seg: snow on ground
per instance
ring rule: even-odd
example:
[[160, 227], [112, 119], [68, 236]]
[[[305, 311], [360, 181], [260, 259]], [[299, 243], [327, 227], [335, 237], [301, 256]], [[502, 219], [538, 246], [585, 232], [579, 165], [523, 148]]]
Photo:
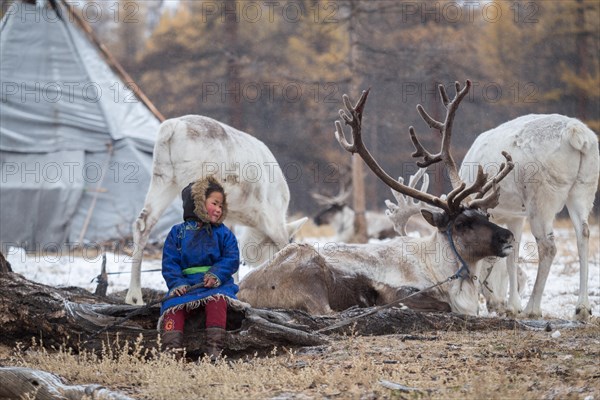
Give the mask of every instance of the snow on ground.
[[[13, 270], [31, 280], [53, 286], [78, 286], [94, 292], [96, 285], [95, 278], [100, 272], [103, 257], [92, 252], [88, 254], [84, 251], [76, 256], [72, 253], [62, 254], [27, 254], [21, 249], [11, 247], [7, 253], [7, 259], [11, 263]], [[546, 317], [571, 319], [574, 313], [579, 287], [579, 267], [576, 242], [571, 226], [555, 229], [555, 238], [558, 250], [545, 289], [542, 302], [542, 311]], [[600, 314], [600, 261], [599, 226], [596, 224], [591, 227], [589, 270], [589, 294], [594, 316]], [[125, 254], [107, 253], [107, 270], [109, 274], [108, 294], [129, 288], [131, 257]], [[537, 253], [534, 238], [525, 231], [521, 247], [521, 266], [528, 275], [528, 285], [522, 302], [524, 307], [532, 290], [537, 270]], [[142, 286], [166, 291], [166, 286], [160, 272], [161, 263], [160, 259], [144, 259], [142, 271], [149, 271], [142, 274]], [[323, 243], [327, 239], [305, 239], [306, 243], [317, 244]], [[244, 277], [250, 269], [243, 264], [240, 268], [240, 279]]]
[[[551, 268], [542, 299], [542, 312], [545, 317], [572, 319], [577, 301], [579, 286], [579, 260], [576, 241], [573, 230], [569, 225], [568, 229], [555, 229], [555, 241], [557, 248], [557, 253]], [[600, 312], [600, 248], [599, 223], [590, 227], [591, 232], [590, 237], [588, 292], [593, 315], [598, 316]], [[532, 291], [537, 271], [537, 250], [534, 238], [529, 232], [525, 232], [521, 249], [521, 261], [520, 265], [528, 275], [528, 283], [522, 303], [524, 307]]]

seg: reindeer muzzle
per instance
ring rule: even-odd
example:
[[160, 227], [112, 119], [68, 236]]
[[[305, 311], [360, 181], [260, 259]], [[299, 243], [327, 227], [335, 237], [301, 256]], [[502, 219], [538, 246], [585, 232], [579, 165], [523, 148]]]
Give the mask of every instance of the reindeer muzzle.
[[505, 257], [509, 255], [513, 252], [514, 242], [514, 236], [510, 230], [504, 228], [500, 228], [494, 235], [494, 241], [497, 245], [498, 251], [497, 255], [501, 257]]

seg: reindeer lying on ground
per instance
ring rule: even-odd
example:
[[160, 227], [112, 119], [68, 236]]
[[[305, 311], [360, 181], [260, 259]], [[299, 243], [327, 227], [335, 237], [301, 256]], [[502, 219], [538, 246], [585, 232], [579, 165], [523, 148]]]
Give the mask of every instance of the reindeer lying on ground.
[[[326, 225], [332, 226], [335, 232], [334, 242], [350, 242], [354, 235], [355, 211], [349, 206], [348, 202], [351, 192], [350, 190], [346, 190], [342, 187], [336, 196], [330, 197], [313, 192], [312, 196], [319, 204], [326, 207], [314, 216], [313, 221], [317, 226]], [[394, 237], [397, 235], [390, 220], [384, 213], [367, 210], [365, 213], [365, 219], [367, 223], [367, 237], [375, 239], [385, 239]]]
[[[486, 307], [489, 312], [503, 312], [508, 285], [508, 276], [505, 258], [492, 257], [481, 260], [481, 269], [480, 286], [481, 292], [486, 300]], [[421, 209], [432, 209], [433, 207], [410, 198], [392, 189], [390, 189], [396, 201], [396, 204], [389, 200], [384, 200], [387, 207], [386, 213], [398, 235], [407, 236], [407, 225], [410, 220], [416, 222], [422, 220]], [[426, 192], [429, 184], [429, 177], [425, 168], [420, 168], [415, 174], [410, 176], [408, 186], [414, 188], [422, 179], [421, 191]], [[519, 295], [523, 293], [527, 283], [527, 274], [517, 265]], [[433, 233], [433, 227], [427, 223], [419, 232], [422, 237]], [[403, 184], [403, 178], [399, 176], [398, 181]]]
[[[475, 183], [468, 187], [463, 183], [443, 199], [415, 189], [395, 180], [384, 172], [363, 144], [361, 136], [362, 116], [368, 92], [364, 92], [354, 107], [344, 94], [344, 100], [347, 112], [340, 110], [341, 118], [352, 128], [353, 143], [347, 143], [340, 121], [336, 121], [336, 139], [347, 151], [358, 154], [378, 177], [394, 190], [434, 207], [437, 211], [423, 210], [422, 215], [436, 229], [432, 235], [426, 238], [399, 237], [385, 243], [360, 245], [339, 245], [316, 253], [310, 246], [289, 245], [270, 262], [249, 273], [241, 282], [238, 297], [256, 307], [269, 307], [298, 308], [314, 314], [323, 314], [357, 305], [366, 306], [397, 301], [418, 290], [429, 289], [408, 299], [406, 303], [416, 309], [447, 311], [475, 315], [478, 311], [479, 282], [477, 278], [480, 274], [478, 261], [489, 256], [505, 257], [512, 252], [513, 236], [510, 231], [490, 222], [485, 210], [496, 206], [498, 195], [496, 185], [512, 168], [509, 154], [505, 154], [507, 162], [490, 181], [480, 167]], [[441, 152], [435, 156], [424, 152], [411, 127], [410, 131], [413, 142], [428, 165], [451, 157], [449, 150], [453, 118], [459, 104], [472, 84], [468, 81], [462, 91], [456, 83], [457, 94], [451, 102], [443, 93], [447, 110], [445, 122], [436, 124], [444, 139]], [[427, 121], [434, 120], [418, 105], [421, 116]]]
[[[203, 116], [190, 115], [168, 120], [161, 124], [154, 150], [152, 178], [142, 211], [133, 224], [134, 247], [130, 285], [125, 301], [130, 304], [143, 304], [140, 277], [142, 257], [150, 232], [166, 208], [189, 183], [205, 176], [214, 175], [221, 180], [228, 197], [229, 209], [226, 225], [239, 224], [249, 227], [249, 233], [238, 238], [242, 256], [249, 247], [257, 252], [250, 259], [252, 265], [260, 265], [278, 250], [288, 244], [293, 236], [306, 221], [306, 217], [290, 223], [286, 222], [286, 215], [290, 198], [289, 188], [281, 169], [274, 156], [264, 143], [249, 135], [217, 121]], [[249, 244], [248, 240], [256, 241]]]
[[[529, 317], [540, 317], [542, 295], [556, 251], [553, 232], [553, 223], [556, 215], [566, 205], [576, 234], [580, 268], [580, 285], [575, 317], [586, 321], [592, 313], [588, 295], [588, 252], [589, 232], [588, 221], [598, 184], [600, 165], [597, 135], [579, 120], [556, 114], [548, 115], [531, 114], [517, 118], [481, 134], [475, 141], [466, 155], [457, 178], [468, 183], [474, 181], [473, 166], [482, 165], [492, 170], [498, 166], [501, 160], [497, 153], [489, 149], [503, 149], [512, 155], [515, 168], [499, 185], [501, 192], [498, 205], [492, 212], [492, 218], [495, 222], [504, 224], [515, 234], [516, 242], [520, 242], [525, 219], [527, 218], [536, 241], [539, 258], [539, 266], [533, 290], [523, 314]], [[508, 313], [516, 314], [522, 310], [517, 288], [518, 276], [516, 262], [519, 246], [516, 246], [514, 257], [507, 257], [509, 288]], [[500, 295], [500, 308], [505, 306], [506, 287]]]
[[[370, 211], [366, 211], [365, 218], [367, 222], [367, 237], [375, 239], [381, 239], [392, 238], [398, 235], [406, 236], [408, 232], [414, 232], [424, 237], [433, 232], [433, 227], [426, 222], [421, 215], [419, 209], [416, 205], [421, 203], [413, 200], [406, 200], [404, 196], [392, 190], [392, 192], [396, 198], [398, 205], [392, 203], [388, 200], [384, 201], [387, 207], [384, 213]], [[338, 194], [332, 197], [322, 195], [314, 192], [311, 196], [320, 204], [326, 207], [314, 217], [314, 221], [317, 226], [328, 224], [334, 228], [336, 233], [335, 240], [348, 243], [354, 234], [354, 225], [355, 213], [348, 204], [348, 199], [351, 194], [351, 190], [346, 189], [347, 184], [342, 184]], [[429, 176], [425, 173], [426, 169], [420, 169], [416, 174], [411, 176], [409, 186], [415, 188], [414, 184], [423, 179], [423, 183], [420, 190], [426, 192], [429, 184]], [[403, 184], [403, 178], [399, 176], [399, 181]]]

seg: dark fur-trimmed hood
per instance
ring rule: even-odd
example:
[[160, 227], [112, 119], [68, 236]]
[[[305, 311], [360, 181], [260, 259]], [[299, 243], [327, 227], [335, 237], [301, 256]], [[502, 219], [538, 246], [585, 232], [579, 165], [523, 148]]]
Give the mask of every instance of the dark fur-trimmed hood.
[[[207, 188], [212, 185], [223, 186], [214, 176], [209, 176], [190, 183], [182, 192], [182, 196], [184, 212], [184, 219], [196, 218], [203, 222], [208, 223], [209, 221], [205, 205]], [[221, 224], [227, 218], [227, 204], [226, 195], [224, 195], [223, 207], [222, 214], [216, 224]]]

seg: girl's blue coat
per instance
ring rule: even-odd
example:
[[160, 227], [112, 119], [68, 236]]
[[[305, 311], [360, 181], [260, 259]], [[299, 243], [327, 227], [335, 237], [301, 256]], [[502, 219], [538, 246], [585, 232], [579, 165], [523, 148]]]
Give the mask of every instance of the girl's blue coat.
[[192, 220], [188, 220], [180, 224], [173, 226], [164, 244], [162, 264], [162, 273], [171, 294], [174, 289], [185, 285], [191, 286], [203, 282], [204, 273], [185, 275], [181, 272], [186, 268], [198, 266], [211, 266], [209, 272], [217, 276], [221, 283], [217, 288], [199, 288], [185, 294], [163, 302], [161, 309], [161, 315], [167, 310], [173, 307], [183, 307], [189, 303], [195, 304], [191, 308], [196, 307], [206, 299], [212, 296], [225, 296], [235, 300], [239, 287], [235, 284], [232, 275], [239, 269], [239, 253], [237, 241], [233, 233], [223, 224], [206, 226], [205, 224]]

